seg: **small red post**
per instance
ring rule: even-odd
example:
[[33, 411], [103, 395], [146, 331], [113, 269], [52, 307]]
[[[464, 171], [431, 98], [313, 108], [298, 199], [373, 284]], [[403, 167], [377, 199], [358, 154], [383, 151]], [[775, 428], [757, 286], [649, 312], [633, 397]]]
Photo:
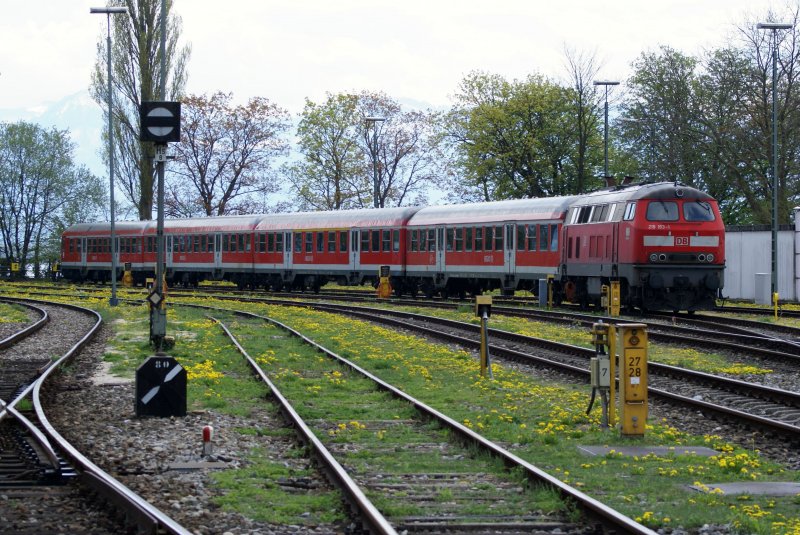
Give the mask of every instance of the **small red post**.
[[213, 426], [207, 425], [203, 427], [202, 433], [202, 437], [203, 445], [202, 452], [203, 456], [208, 456], [212, 455], [213, 451], [212, 439], [213, 437]]

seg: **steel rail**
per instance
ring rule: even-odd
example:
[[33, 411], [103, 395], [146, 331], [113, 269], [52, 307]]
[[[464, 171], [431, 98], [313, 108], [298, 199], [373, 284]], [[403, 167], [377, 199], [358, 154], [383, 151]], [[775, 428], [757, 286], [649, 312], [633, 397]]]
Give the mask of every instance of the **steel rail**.
[[18, 304], [26, 307], [39, 313], [41, 317], [36, 322], [0, 341], [0, 349], [8, 348], [20, 340], [41, 329], [48, 323], [50, 319], [47, 311], [34, 305], [27, 303], [17, 303], [12, 300], [6, 299], [0, 299], [0, 302], [11, 304]]
[[[800, 427], [722, 406], [689, 398], [649, 386], [648, 392], [658, 397], [739, 421], [743, 421], [757, 428], [783, 436], [796, 442], [800, 436]], [[744, 390], [751, 389], [758, 392], [762, 396], [773, 396], [777, 399], [784, 399], [797, 407], [800, 394], [792, 392], [743, 382], [655, 363], [647, 364], [668, 374], [679, 374], [685, 377], [698, 377], [707, 382], [717, 382], [726, 385], [726, 389], [734, 390], [738, 388]], [[583, 368], [499, 346], [490, 345], [491, 354], [525, 362], [536, 362], [584, 377], [590, 376], [588, 368]], [[346, 307], [340, 305], [300, 305], [323, 310], [327, 309], [339, 313], [345, 308], [349, 314], [368, 320], [389, 324], [401, 328], [409, 328], [409, 325], [398, 320], [376, 317], [374, 308], [371, 313], [352, 309], [363, 307]], [[477, 349], [480, 345], [478, 341], [465, 338], [438, 330], [414, 325], [414, 329], [424, 332], [428, 335]], [[546, 340], [533, 339], [550, 349], [577, 355], [594, 356], [594, 352], [590, 349]], [[469, 330], [478, 330], [478, 326], [461, 322], [430, 317], [431, 320]], [[511, 335], [511, 337], [523, 337], [514, 333], [489, 329], [492, 335]], [[389, 310], [389, 314], [415, 315], [414, 314]], [[427, 320], [429, 317], [418, 315]]]
[[[261, 319], [286, 331], [310, 345], [322, 353], [371, 380], [382, 389], [414, 406], [419, 412], [433, 419], [455, 433], [465, 441], [501, 459], [507, 466], [521, 468], [532, 481], [548, 485], [558, 492], [563, 498], [579, 506], [590, 516], [598, 520], [610, 529], [617, 530], [621, 533], [655, 535], [655, 532], [593, 498], [533, 465], [439, 411], [388, 383], [351, 361], [333, 352], [291, 327], [271, 318], [252, 313], [233, 310], [217, 309], [228, 313]], [[181, 306], [203, 307], [200, 305], [180, 304]]]
[[84, 346], [92, 340], [102, 325], [103, 321], [99, 313], [90, 309], [71, 304], [23, 299], [21, 301], [65, 307], [95, 317], [96, 322], [86, 334], [63, 355], [46, 368], [35, 382], [25, 389], [25, 395], [32, 393], [34, 409], [45, 433], [69, 458], [73, 466], [78, 470], [82, 480], [90, 487], [97, 491], [100, 496], [109, 501], [125, 512], [130, 520], [138, 526], [141, 531], [156, 533], [160, 530], [164, 530], [168, 533], [178, 535], [191, 535], [191, 533], [155, 507], [98, 467], [82, 454], [57, 432], [47, 419], [40, 398], [42, 386], [51, 373], [62, 365], [69, 362]]
[[[359, 511], [366, 526], [370, 533], [384, 535], [397, 535], [396, 531], [387, 520], [361, 490], [358, 485], [307, 425], [276, 386], [246, 351], [224, 323], [214, 317], [210, 318], [219, 324], [238, 350], [246, 359], [253, 370], [269, 388], [278, 402], [282, 412], [295, 429], [303, 442], [309, 445], [334, 485], [341, 489], [347, 498], [348, 503]], [[250, 314], [239, 311], [242, 316]], [[253, 315], [259, 319], [263, 318]]]

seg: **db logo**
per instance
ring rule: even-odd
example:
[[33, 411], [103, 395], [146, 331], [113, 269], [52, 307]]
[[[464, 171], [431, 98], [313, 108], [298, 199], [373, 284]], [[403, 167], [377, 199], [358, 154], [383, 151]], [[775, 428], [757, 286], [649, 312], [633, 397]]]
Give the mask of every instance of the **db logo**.
[[689, 244], [689, 237], [676, 237], [675, 239], [677, 247], [678, 246], [688, 246]]

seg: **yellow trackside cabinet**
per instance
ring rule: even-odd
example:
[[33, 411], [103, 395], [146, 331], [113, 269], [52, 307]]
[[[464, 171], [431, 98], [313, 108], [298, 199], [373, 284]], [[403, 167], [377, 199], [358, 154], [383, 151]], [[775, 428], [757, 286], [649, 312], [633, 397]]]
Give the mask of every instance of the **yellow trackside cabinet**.
[[645, 324], [618, 324], [618, 338], [620, 349], [619, 353], [620, 385], [620, 413], [621, 431], [623, 435], [643, 436], [645, 432], [645, 425], [648, 413], [647, 368], [648, 335]]

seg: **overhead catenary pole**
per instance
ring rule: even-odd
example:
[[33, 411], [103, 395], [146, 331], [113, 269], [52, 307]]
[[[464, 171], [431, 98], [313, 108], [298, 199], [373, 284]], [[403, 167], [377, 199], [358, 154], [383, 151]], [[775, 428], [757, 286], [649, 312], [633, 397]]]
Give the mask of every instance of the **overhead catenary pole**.
[[110, 221], [111, 283], [111, 296], [109, 300], [109, 306], [118, 306], [117, 289], [117, 261], [115, 215], [114, 180], [114, 147], [113, 124], [113, 102], [112, 79], [112, 44], [110, 26], [111, 14], [128, 14], [127, 7], [104, 7], [102, 8], [90, 8], [90, 14], [105, 14], [107, 18], [107, 92], [109, 165]]
[[604, 179], [609, 177], [608, 162], [608, 96], [609, 86], [619, 85], [619, 81], [598, 80], [592, 83], [596, 86], [604, 86], [605, 88], [604, 124]]
[[772, 175], [772, 229], [771, 252], [771, 295], [773, 300], [778, 290], [777, 244], [778, 228], [778, 197], [779, 191], [778, 168], [778, 149], [777, 116], [777, 30], [784, 30], [794, 28], [791, 23], [758, 23], [756, 28], [771, 30], [773, 39], [772, 54]]

